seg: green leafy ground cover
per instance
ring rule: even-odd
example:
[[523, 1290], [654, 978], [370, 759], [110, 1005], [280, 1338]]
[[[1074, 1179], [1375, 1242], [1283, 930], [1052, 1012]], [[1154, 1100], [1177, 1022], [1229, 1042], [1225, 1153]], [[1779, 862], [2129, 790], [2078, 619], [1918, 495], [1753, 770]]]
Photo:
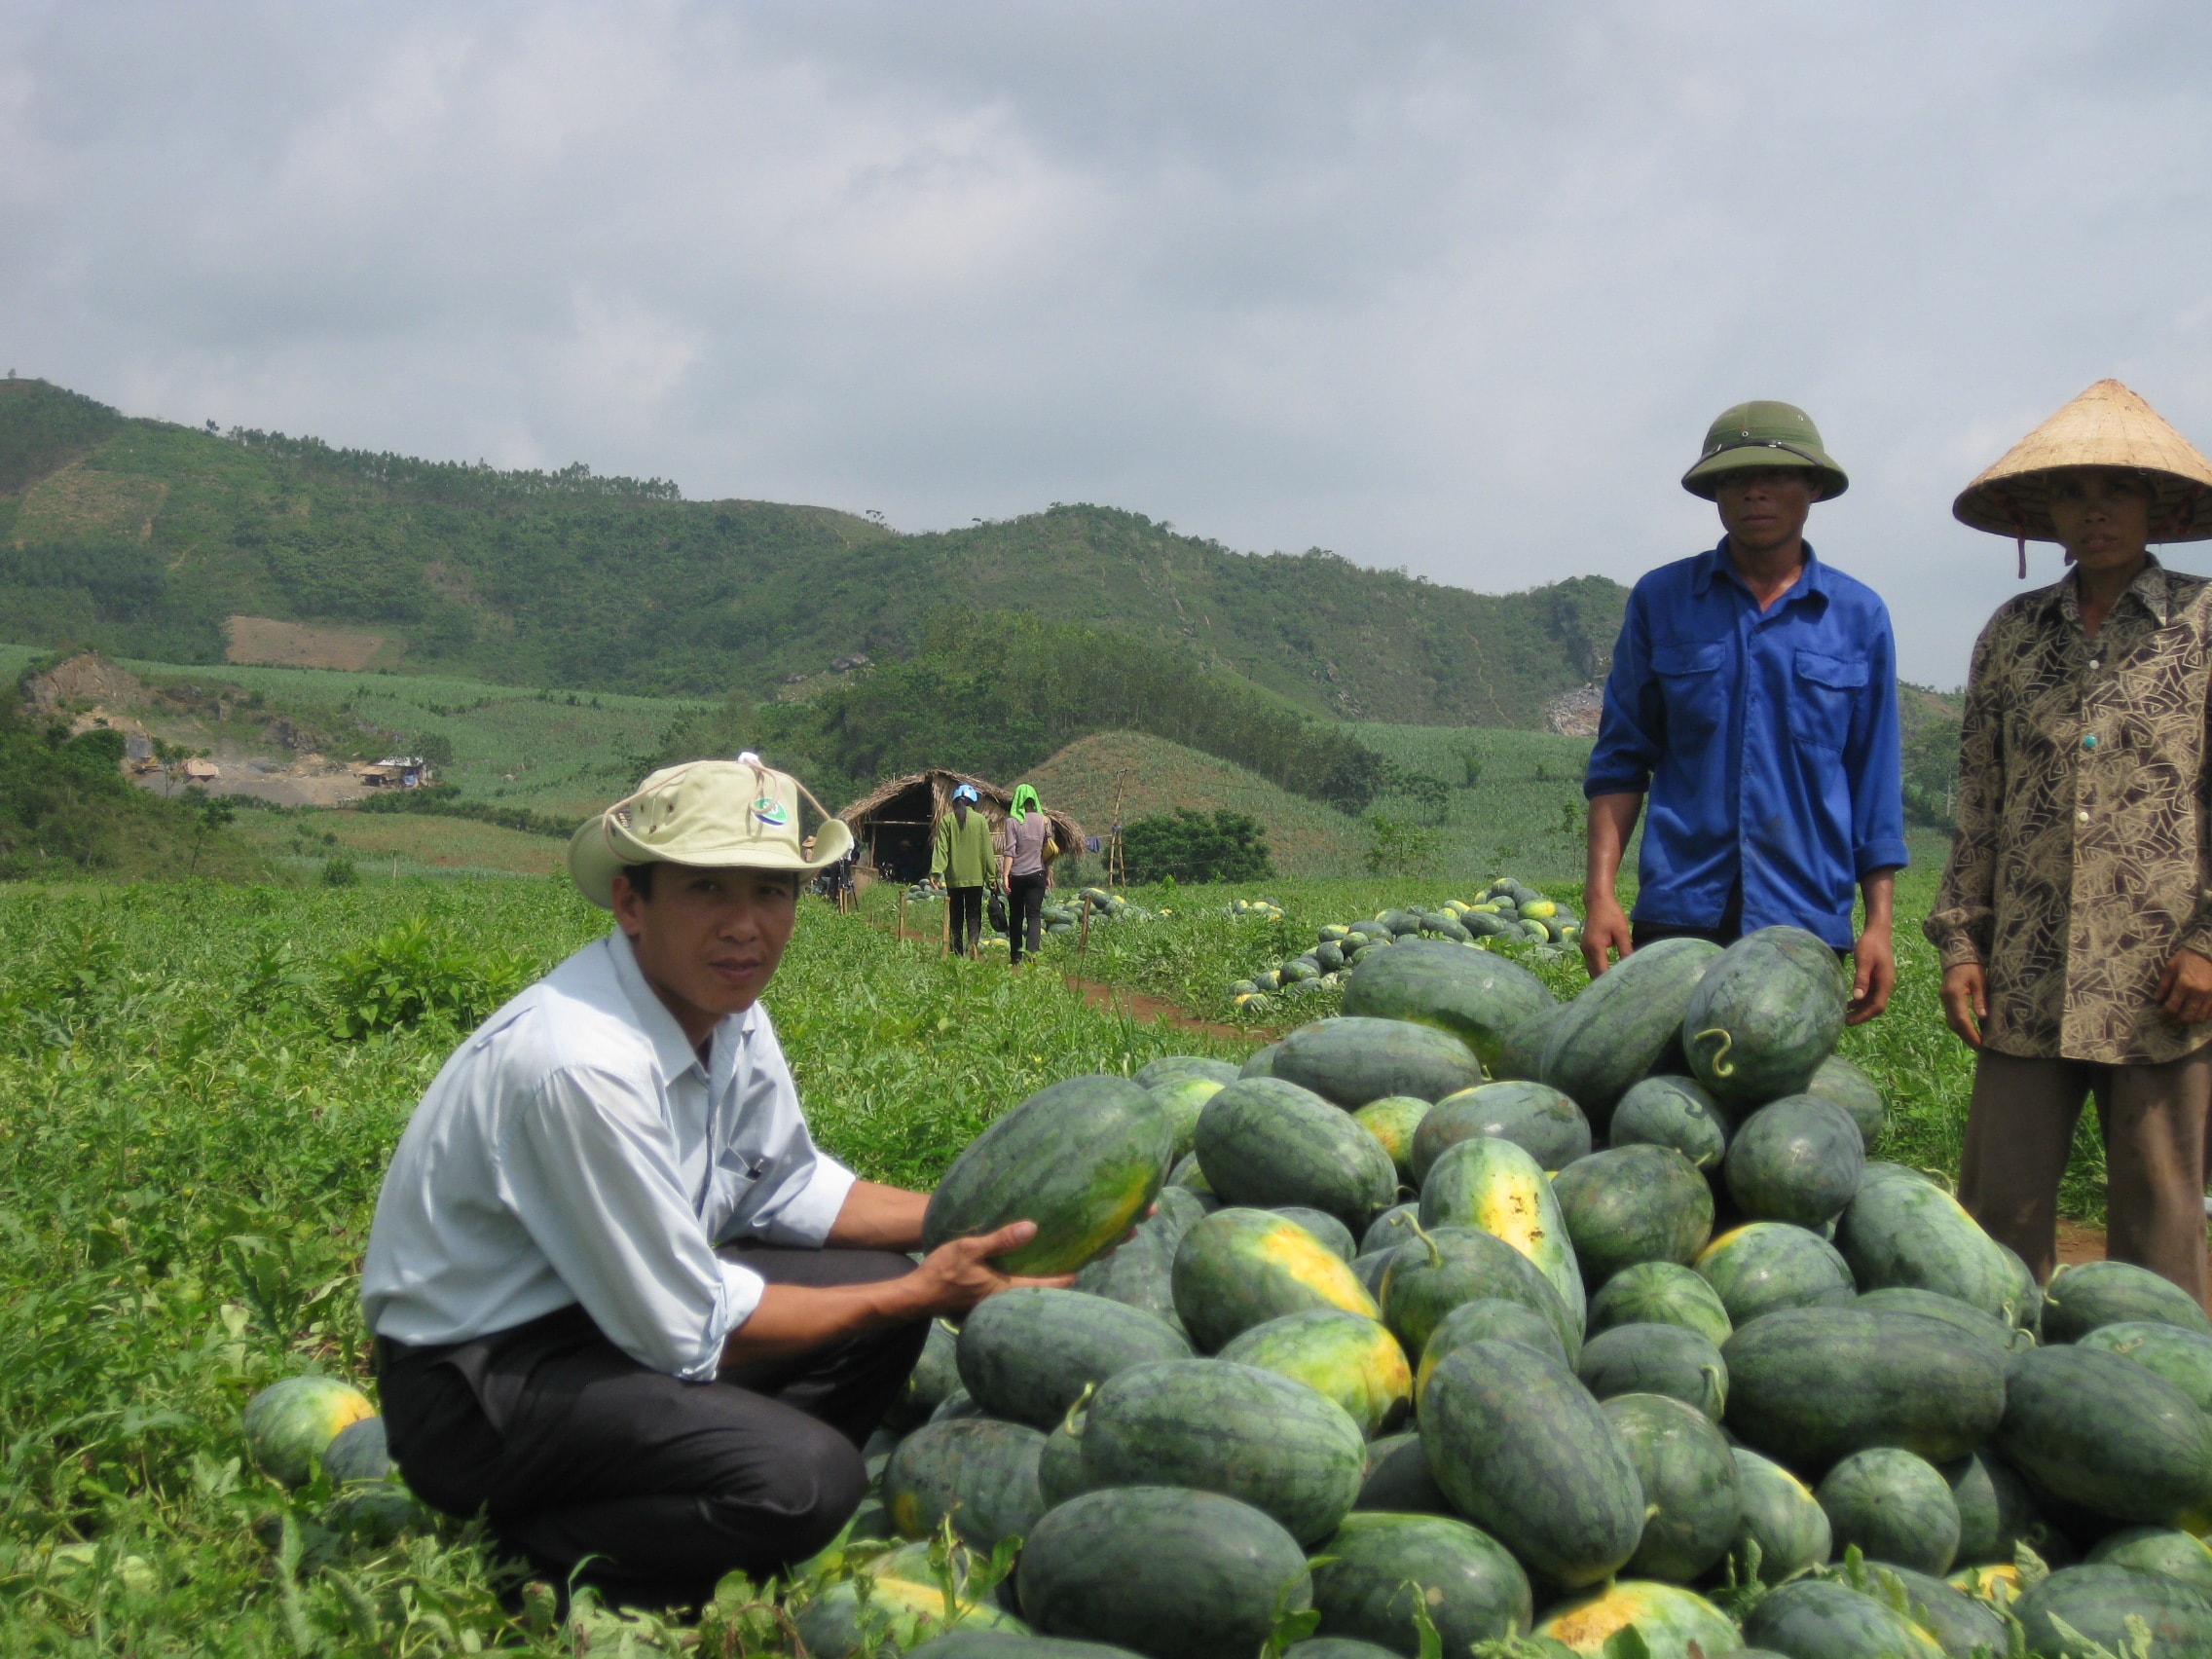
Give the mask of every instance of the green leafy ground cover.
[[[493, 1598], [483, 1557], [460, 1529], [387, 1548], [332, 1549], [313, 1530], [317, 1493], [289, 1500], [245, 1464], [236, 1417], [254, 1388], [309, 1367], [362, 1377], [364, 1358], [353, 1287], [374, 1198], [391, 1144], [460, 1030], [607, 924], [557, 881], [372, 881], [344, 889], [210, 886], [0, 888], [0, 1653], [429, 1653], [495, 1645], [572, 1653], [572, 1638], [535, 1635]], [[926, 1186], [989, 1119], [1050, 1080], [1084, 1071], [1130, 1069], [1166, 1051], [1240, 1054], [1249, 1043], [1199, 1038], [1091, 1010], [1053, 977], [951, 961], [811, 903], [770, 1001], [822, 1139], [868, 1175]]]

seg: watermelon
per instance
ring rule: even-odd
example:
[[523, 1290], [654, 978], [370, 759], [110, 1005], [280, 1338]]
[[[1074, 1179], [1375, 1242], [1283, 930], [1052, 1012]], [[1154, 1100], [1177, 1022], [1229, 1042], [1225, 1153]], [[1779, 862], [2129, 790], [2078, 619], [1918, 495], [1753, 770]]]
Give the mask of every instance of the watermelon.
[[1751, 1558], [1749, 1546], [1757, 1546], [1757, 1576], [1766, 1583], [1778, 1583], [1829, 1561], [1832, 1551], [1832, 1530], [1826, 1514], [1809, 1489], [1784, 1466], [1739, 1445], [1730, 1449], [1737, 1467], [1741, 1516], [1732, 1550], [1747, 1566]]
[[1284, 1650], [1284, 1659], [1395, 1659], [1393, 1651], [1372, 1642], [1346, 1638], [1324, 1637], [1311, 1639], [1294, 1644]]
[[1895, 1447], [1876, 1447], [1858, 1452], [1836, 1463], [1822, 1480], [1815, 1494], [1829, 1520], [1836, 1546], [1857, 1546], [1866, 1558], [1940, 1576], [1951, 1567], [1960, 1539], [1961, 1519], [1950, 1486], [1933, 1463]]
[[1153, 1090], [1172, 1086], [1194, 1078], [1225, 1085], [1236, 1081], [1239, 1067], [1228, 1061], [1196, 1055], [1166, 1055], [1152, 1060], [1134, 1074], [1133, 1081], [1140, 1087]]
[[1147, 1212], [1170, 1169], [1171, 1130], [1154, 1096], [1126, 1079], [1093, 1075], [1063, 1080], [1036, 1092], [983, 1131], [955, 1161], [929, 1200], [922, 1229], [923, 1247], [932, 1250], [953, 1238], [981, 1235], [1025, 1218], [1038, 1224], [1031, 1241], [998, 1258], [998, 1266], [1010, 1274], [1048, 1275], [1072, 1272], [1120, 1238]]
[[2123, 1321], [2099, 1326], [2078, 1339], [2077, 1346], [2117, 1353], [2133, 1361], [2180, 1387], [2200, 1409], [2212, 1415], [2212, 1337], [2177, 1326], [2157, 1321]]
[[926, 1421], [949, 1395], [961, 1389], [957, 1367], [957, 1330], [947, 1322], [940, 1318], [932, 1321], [921, 1352], [899, 1398], [883, 1418], [883, 1426], [902, 1433]]
[[1629, 1451], [1647, 1509], [1640, 1543], [1624, 1570], [1636, 1576], [1686, 1583], [1698, 1579], [1725, 1555], [1740, 1527], [1741, 1511], [1738, 1473], [1726, 1441], [1706, 1415], [1678, 1400], [1655, 1394], [1626, 1393], [1605, 1401], [1602, 1409]]
[[2200, 1592], [2212, 1596], [2212, 1547], [2192, 1533], [2178, 1529], [2131, 1528], [2107, 1535], [2088, 1554], [2089, 1563], [2112, 1563], [2137, 1571], [2160, 1574], [2186, 1582]]
[[240, 1423], [250, 1455], [263, 1472], [286, 1487], [299, 1487], [312, 1480], [316, 1463], [337, 1436], [351, 1424], [377, 1417], [376, 1408], [359, 1389], [341, 1380], [314, 1375], [284, 1379], [257, 1392], [244, 1408]]
[[882, 1494], [894, 1525], [904, 1538], [927, 1538], [949, 1516], [956, 1533], [973, 1547], [987, 1551], [1006, 1538], [1022, 1536], [1045, 1511], [1037, 1475], [1046, 1436], [1032, 1427], [981, 1418], [972, 1418], [927, 1423], [903, 1440], [884, 1470]]
[[1723, 1161], [1726, 1183], [1741, 1213], [1752, 1219], [1789, 1222], [1816, 1230], [1841, 1213], [1856, 1193], [1864, 1165], [1863, 1148], [1856, 1125], [1840, 1106], [1808, 1094], [1788, 1095], [1751, 1113], [1739, 1126]]
[[1726, 1108], [1738, 1113], [1805, 1089], [1823, 1060], [1830, 1055], [1843, 1030], [1848, 985], [1833, 949], [1805, 929], [1778, 925], [1751, 932], [1729, 947], [1700, 979], [1682, 1012], [1681, 1041], [1694, 1075]]
[[1369, 1226], [1360, 1242], [1359, 1253], [1364, 1255], [1390, 1250], [1414, 1236], [1419, 1217], [1419, 1200], [1401, 1203], [1382, 1213]]
[[1625, 1324], [1661, 1323], [1677, 1325], [1702, 1335], [1717, 1348], [1734, 1331], [1726, 1309], [1711, 1284], [1692, 1270], [1670, 1262], [1646, 1262], [1622, 1270], [1606, 1280], [1590, 1302], [1587, 1325], [1589, 1336]]
[[431, 1530], [436, 1516], [397, 1480], [359, 1480], [345, 1486], [323, 1512], [322, 1524], [330, 1531], [344, 1537], [382, 1546], [393, 1542], [403, 1531]]
[[1175, 1307], [1196, 1347], [1211, 1353], [1244, 1330], [1285, 1314], [1320, 1308], [1335, 1308], [1377, 1318], [1381, 1309], [1346, 1264], [1297, 1223], [1264, 1210], [1229, 1207], [1206, 1217], [1184, 1235], [1171, 1270]]
[[1152, 1314], [1135, 1308], [1070, 1289], [1014, 1287], [987, 1298], [966, 1316], [956, 1345], [962, 1384], [989, 1416], [1048, 1430], [1057, 1424], [1088, 1388], [1130, 1367], [1155, 1360], [1190, 1357], [1190, 1345], [1179, 1332]]
[[1741, 1441], [1794, 1469], [1814, 1471], [1869, 1447], [1895, 1445], [1936, 1462], [1963, 1456], [1988, 1440], [2008, 1413], [2006, 1356], [1944, 1323], [1912, 1314], [1868, 1311], [1855, 1308], [1813, 1307], [1783, 1309], [1739, 1327], [1721, 1351], [1731, 1380], [1726, 1423]]
[[984, 1415], [980, 1406], [975, 1402], [964, 1388], [956, 1388], [934, 1409], [927, 1421], [934, 1422], [978, 1418]]
[[1423, 1351], [1431, 1335], [1449, 1312], [1462, 1303], [1488, 1297], [1519, 1302], [1551, 1322], [1570, 1359], [1579, 1357], [1582, 1326], [1540, 1269], [1509, 1244], [1480, 1230], [1447, 1227], [1423, 1234], [1394, 1251], [1384, 1280], [1382, 1301], [1384, 1319], [1409, 1353]]
[[1361, 960], [1346, 983], [1343, 1006], [1346, 1014], [1425, 1024], [1444, 1030], [1464, 1043], [1486, 1066], [1494, 1067], [1508, 1032], [1529, 1016], [1555, 1006], [1557, 1001], [1541, 981], [1515, 962], [1487, 950], [1478, 953], [1448, 942], [1413, 940]]
[[[946, 1616], [946, 1595], [937, 1582], [883, 1575], [869, 1575], [865, 1605], [857, 1581], [848, 1579], [832, 1585], [796, 1611], [794, 1628], [808, 1654], [828, 1659], [847, 1659], [866, 1650], [868, 1641], [887, 1641], [895, 1646], [914, 1643], [942, 1630]], [[988, 1603], [955, 1599], [954, 1606], [962, 1631], [987, 1630], [1016, 1633], [1025, 1629], [1020, 1620]]]
[[2048, 1533], [2022, 1480], [2000, 1459], [1977, 1452], [1943, 1467], [1960, 1518], [1960, 1535], [1955, 1564], [1974, 1565], [2012, 1562], [2018, 1545], [2025, 1542], [2042, 1553], [2048, 1548]]
[[1485, 1062], [1495, 1079], [1503, 1081], [1534, 1081], [1540, 1078], [1543, 1054], [1553, 1027], [1565, 1014], [1569, 1004], [1555, 1003], [1525, 1016], [1510, 1026], [1499, 1044], [1495, 1064]]
[[335, 1488], [354, 1482], [389, 1480], [396, 1474], [396, 1466], [388, 1456], [385, 1426], [380, 1416], [355, 1419], [334, 1436], [322, 1453], [322, 1465], [329, 1484]]
[[1419, 1417], [1423, 1450], [1435, 1480], [1459, 1512], [1498, 1539], [1527, 1567], [1567, 1589], [1610, 1577], [1635, 1553], [1643, 1529], [1645, 1501], [1633, 1459], [1618, 1431], [1566, 1367], [1515, 1343], [1486, 1340], [1448, 1354], [1430, 1377]]
[[1089, 1492], [1050, 1512], [1028, 1535], [1016, 1575], [1022, 1616], [1049, 1634], [1124, 1644], [1155, 1659], [1219, 1659], [1225, 1654], [1258, 1652], [1281, 1616], [1310, 1605], [1311, 1579], [1300, 1544], [1269, 1516], [1248, 1505], [1212, 1492], [1154, 1486]]
[[2002, 1422], [1995, 1446], [2004, 1458], [2047, 1493], [2114, 1522], [2167, 1526], [2212, 1493], [2212, 1424], [2181, 1388], [2118, 1353], [2078, 1346], [2036, 1348], [2011, 1356]]
[[1082, 1435], [1088, 1421], [1088, 1397], [1048, 1433], [1039, 1456], [1038, 1485], [1043, 1506], [1048, 1511], [1087, 1490], [1082, 1463]]
[[1861, 1133], [1864, 1150], [1870, 1156], [1886, 1123], [1886, 1111], [1880, 1092], [1868, 1075], [1851, 1061], [1833, 1053], [1817, 1067], [1803, 1091], [1831, 1101], [1849, 1112]]
[[1998, 1246], [2012, 1273], [2014, 1316], [2013, 1321], [2017, 1327], [2036, 1335], [2041, 1341], [2043, 1291], [2033, 1272], [2019, 1254], [1999, 1240]]
[[1278, 1042], [1268, 1044], [1255, 1051], [1246, 1060], [1238, 1072], [1239, 1078], [1265, 1077], [1272, 1075], [1272, 1062], [1281, 1046]]
[[1747, 1642], [1799, 1659], [1944, 1659], [1943, 1649], [1931, 1635], [1887, 1604], [1839, 1582], [1802, 1577], [1774, 1589], [1761, 1599], [1744, 1620], [1743, 1637]]
[[1350, 1262], [1356, 1253], [1354, 1236], [1342, 1221], [1322, 1211], [1300, 1205], [1272, 1206], [1272, 1212], [1303, 1227], [1342, 1260]]
[[1946, 1580], [1949, 1585], [1995, 1607], [2008, 1607], [2020, 1592], [2020, 1573], [2016, 1564], [2008, 1562], [1963, 1568], [1953, 1572]]
[[1573, 1101], [1550, 1087], [1537, 1082], [1503, 1082], [1482, 1086], [1444, 1097], [1422, 1121], [1414, 1137], [1409, 1162], [1413, 1184], [1419, 1188], [1441, 1154], [1456, 1143], [1487, 1136], [1508, 1140], [1528, 1151], [1545, 1170], [1558, 1169], [1590, 1152], [1593, 1140], [1589, 1124]]
[[1396, 1652], [1418, 1651], [1419, 1629], [1413, 1609], [1422, 1606], [1448, 1653], [1464, 1654], [1476, 1642], [1509, 1638], [1528, 1630], [1532, 1618], [1532, 1592], [1526, 1572], [1499, 1542], [1461, 1520], [1430, 1515], [1353, 1512], [1322, 1547], [1312, 1576], [1314, 1605], [1324, 1635], [1376, 1641]]
[[1308, 1385], [1341, 1406], [1370, 1439], [1390, 1427], [1412, 1407], [1413, 1374], [1401, 1345], [1381, 1321], [1331, 1308], [1287, 1315], [1248, 1329], [1223, 1347], [1220, 1359], [1269, 1370]]
[[1603, 1659], [1615, 1650], [1613, 1639], [1632, 1628], [1648, 1659], [1718, 1659], [1743, 1653], [1741, 1639], [1732, 1621], [1710, 1602], [1677, 1585], [1650, 1581], [1620, 1580], [1592, 1595], [1551, 1610], [1532, 1635], [1559, 1643], [1574, 1654]]
[[1635, 951], [1589, 984], [1551, 1026], [1539, 1070], [1541, 1079], [1575, 1101], [1599, 1133], [1606, 1132], [1616, 1103], [1634, 1084], [1654, 1070], [1678, 1038], [1684, 1014], [1699, 982], [1723, 953], [1709, 941], [1672, 938]]
[[1671, 1147], [1682, 1154], [1701, 1173], [1718, 1170], [1728, 1147], [1727, 1117], [1704, 1087], [1687, 1078], [1655, 1075], [1634, 1085], [1619, 1100], [1610, 1123], [1609, 1143], [1614, 1148], [1640, 1144]]
[[2212, 1319], [2188, 1292], [2141, 1267], [2112, 1259], [2060, 1267], [2046, 1286], [2043, 1312], [2044, 1341], [2054, 1344], [2074, 1343], [2100, 1326], [2123, 1322], [2156, 1322], [2212, 1337]]
[[1431, 1103], [1413, 1095], [1390, 1095], [1368, 1103], [1353, 1113], [1353, 1121], [1377, 1139], [1393, 1162], [1401, 1186], [1419, 1186], [1411, 1165], [1414, 1139], [1420, 1124], [1433, 1108]]
[[1197, 1123], [1205, 1103], [1226, 1085], [1213, 1077], [1189, 1077], [1149, 1090], [1169, 1124], [1171, 1143], [1171, 1161], [1178, 1161], [1192, 1151]]
[[1379, 1439], [1371, 1445], [1367, 1470], [1354, 1510], [1395, 1513], [1453, 1514], [1452, 1507], [1430, 1475], [1418, 1432], [1409, 1432]]
[[1243, 1080], [1223, 1089], [1207, 1102], [1198, 1122], [1195, 1149], [1210, 1188], [1232, 1205], [1304, 1205], [1335, 1215], [1349, 1229], [1362, 1232], [1376, 1213], [1391, 1204], [1397, 1190], [1396, 1170], [1383, 1147], [1346, 1115], [1312, 1091], [1279, 1078]]
[[1164, 1361], [1124, 1372], [1101, 1386], [1088, 1409], [1083, 1444], [1085, 1482], [1089, 1489], [1143, 1485], [1171, 1471], [1181, 1485], [1236, 1498], [1269, 1514], [1303, 1543], [1314, 1544], [1334, 1530], [1358, 1494], [1366, 1464], [1365, 1436], [1343, 1408], [1317, 1391], [1273, 1371], [1216, 1359]]
[[1070, 1641], [965, 1626], [904, 1649], [905, 1659], [1140, 1659], [1131, 1649], [1085, 1641]]
[[1272, 1076], [1304, 1087], [1348, 1110], [1390, 1095], [1410, 1094], [1433, 1101], [1483, 1082], [1481, 1067], [1473, 1052], [1457, 1038], [1435, 1027], [1398, 1019], [1345, 1016], [1319, 1020], [1291, 1032], [1273, 1058]]
[[1622, 1394], [1659, 1394], [1686, 1403], [1716, 1423], [1723, 1417], [1729, 1378], [1719, 1349], [1705, 1337], [1677, 1325], [1650, 1323], [1615, 1326], [1587, 1340], [1575, 1371], [1581, 1382], [1602, 1402]]
[[1655, 1260], [1682, 1265], [1695, 1261], [1711, 1237], [1714, 1211], [1711, 1188], [1687, 1158], [1672, 1147], [1641, 1144], [1616, 1147], [1579, 1160], [1559, 1172], [1554, 1190], [1575, 1256], [1592, 1286], [1600, 1286], [1624, 1270]]
[[1810, 1232], [1784, 1223], [1752, 1222], [1716, 1236], [1690, 1265], [1714, 1290], [1737, 1330], [1764, 1314], [1781, 1309], [1848, 1305], [1857, 1293], [1849, 1268], [1833, 1247]]
[[1209, 1213], [1205, 1201], [1186, 1188], [1172, 1185], [1161, 1188], [1155, 1213], [1137, 1226], [1132, 1235], [1085, 1266], [1076, 1275], [1075, 1290], [1143, 1310], [1180, 1332], [1183, 1328], [1173, 1303], [1172, 1271], [1175, 1256], [1185, 1235]]
[[[2107, 1653], [2134, 1653], [2129, 1619], [2142, 1619], [2152, 1639], [2148, 1651], [2158, 1659], [2203, 1659], [2212, 1654], [2212, 1598], [2180, 1579], [2136, 1571], [2110, 1562], [2062, 1568], [2022, 1594], [2009, 1610], [2024, 1628], [2029, 1650], [2038, 1655], [2084, 1655], [2090, 1650], [2081, 1642], [2095, 1642]], [[2083, 1640], [2079, 1642], [2061, 1634], [2060, 1623]]]
[[1493, 1340], [1513, 1341], [1567, 1364], [1567, 1351], [1552, 1321], [1521, 1303], [1493, 1298], [1484, 1298], [1455, 1306], [1435, 1328], [1423, 1349], [1414, 1386], [1417, 1403], [1435, 1368], [1449, 1352], [1479, 1341]]
[[1512, 1142], [1482, 1135], [1448, 1148], [1431, 1166], [1421, 1188], [1420, 1224], [1428, 1230], [1450, 1225], [1475, 1228], [1505, 1240], [1536, 1265], [1559, 1293], [1579, 1327], [1585, 1314], [1583, 1275], [1551, 1182], [1533, 1157]]
[[2024, 1333], [1964, 1302], [1933, 1291], [1898, 1286], [1862, 1292], [1853, 1306], [1876, 1311], [1909, 1312], [1939, 1319], [2002, 1351], [2017, 1346], [2032, 1346]]
[[1922, 1180], [1888, 1179], [1864, 1183], [1838, 1219], [1835, 1242], [1862, 1291], [1904, 1286], [1931, 1291], [1968, 1305], [2009, 1324], [2018, 1324], [2020, 1294], [2009, 1256], [1945, 1191]]
[[1974, 1659], [1977, 1654], [2000, 1655], [2008, 1649], [2007, 1623], [1984, 1603], [1975, 1600], [1942, 1579], [1886, 1562], [1876, 1568], [1877, 1582], [1892, 1581], [1904, 1592], [1913, 1621], [1938, 1642], [1945, 1652], [1959, 1659]]
[[1394, 1246], [1357, 1255], [1350, 1265], [1355, 1278], [1380, 1307], [1383, 1284], [1394, 1250]]

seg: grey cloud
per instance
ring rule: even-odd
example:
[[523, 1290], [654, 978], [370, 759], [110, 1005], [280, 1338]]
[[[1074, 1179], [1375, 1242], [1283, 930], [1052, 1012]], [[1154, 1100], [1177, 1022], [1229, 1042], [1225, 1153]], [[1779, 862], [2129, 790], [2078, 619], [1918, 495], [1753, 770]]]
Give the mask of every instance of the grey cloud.
[[2012, 588], [2010, 549], [1949, 521], [1950, 496], [2013, 438], [2092, 379], [2118, 373], [2201, 440], [2212, 441], [2205, 12], [2180, 5], [1914, 7], [1158, 5], [608, 6], [0, 6], [0, 357], [140, 412], [273, 425], [381, 448], [673, 475], [695, 497], [740, 495], [870, 507], [917, 529], [1088, 498], [1136, 507], [1239, 547], [1330, 547], [1480, 588], [1509, 588], [1587, 570], [1622, 577], [1711, 541], [1711, 511], [1674, 484], [1713, 412], [1746, 395], [1784, 395], [1811, 408], [1856, 482], [1815, 520], [1821, 550], [1890, 595], [1908, 675], [1954, 684], [1980, 620]]

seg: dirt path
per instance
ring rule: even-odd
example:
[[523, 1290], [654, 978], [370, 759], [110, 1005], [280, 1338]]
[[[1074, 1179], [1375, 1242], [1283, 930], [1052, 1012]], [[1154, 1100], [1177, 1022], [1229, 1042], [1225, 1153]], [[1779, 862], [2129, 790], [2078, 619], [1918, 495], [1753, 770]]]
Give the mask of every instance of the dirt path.
[[1165, 1023], [1173, 1027], [1221, 1039], [1249, 1043], [1255, 1047], [1266, 1038], [1262, 1034], [1223, 1022], [1208, 1021], [1192, 1016], [1168, 1001], [1151, 995], [1067, 976], [1064, 982], [1083, 997], [1088, 1006], [1106, 1012], [1123, 1013], [1135, 1019]]

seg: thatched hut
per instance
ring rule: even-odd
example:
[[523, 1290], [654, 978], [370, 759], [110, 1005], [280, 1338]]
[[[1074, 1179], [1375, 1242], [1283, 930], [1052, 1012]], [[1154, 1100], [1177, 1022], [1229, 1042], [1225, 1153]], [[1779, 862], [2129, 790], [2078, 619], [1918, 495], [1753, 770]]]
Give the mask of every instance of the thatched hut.
[[[871, 867], [879, 878], [910, 883], [929, 873], [935, 826], [951, 807], [952, 791], [962, 783], [975, 787], [993, 831], [1005, 821], [1013, 791], [980, 778], [947, 769], [934, 769], [887, 781], [836, 814], [851, 828], [862, 866]], [[1070, 854], [1086, 849], [1085, 832], [1076, 819], [1046, 802], [1046, 809], [1060, 846]]]

